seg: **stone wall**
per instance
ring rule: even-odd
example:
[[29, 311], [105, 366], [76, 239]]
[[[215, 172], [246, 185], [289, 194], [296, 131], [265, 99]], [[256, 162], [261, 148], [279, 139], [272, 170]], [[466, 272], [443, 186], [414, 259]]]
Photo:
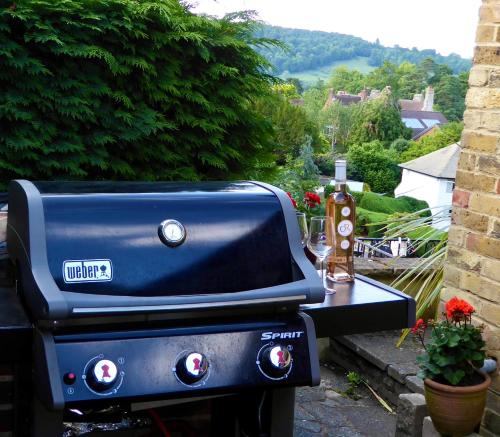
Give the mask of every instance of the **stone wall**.
[[[466, 299], [476, 307], [476, 322], [486, 325], [485, 335], [490, 355], [500, 359], [500, 158], [500, 0], [483, 0], [479, 15], [473, 66], [469, 81], [470, 88], [466, 97], [465, 127], [462, 138], [462, 150], [457, 173], [456, 186], [453, 196], [452, 224], [449, 234], [448, 260], [445, 271], [445, 289], [442, 296], [444, 301], [455, 295]], [[497, 374], [493, 379], [488, 406], [483, 423], [482, 434], [487, 435], [500, 435], [500, 379]]]

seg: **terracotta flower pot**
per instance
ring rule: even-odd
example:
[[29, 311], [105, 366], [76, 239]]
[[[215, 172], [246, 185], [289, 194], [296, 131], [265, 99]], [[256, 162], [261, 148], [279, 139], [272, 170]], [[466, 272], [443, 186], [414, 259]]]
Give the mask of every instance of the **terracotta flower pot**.
[[490, 376], [483, 372], [479, 372], [485, 380], [481, 383], [473, 386], [458, 387], [449, 385], [441, 384], [429, 379], [424, 380], [426, 402], [429, 414], [437, 431], [447, 436], [460, 437], [465, 436], [473, 432], [481, 420], [486, 401], [487, 390], [491, 382]]

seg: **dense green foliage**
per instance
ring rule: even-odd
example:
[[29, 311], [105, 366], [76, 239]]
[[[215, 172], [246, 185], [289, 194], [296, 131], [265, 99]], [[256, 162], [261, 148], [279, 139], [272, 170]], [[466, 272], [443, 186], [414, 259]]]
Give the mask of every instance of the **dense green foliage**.
[[358, 105], [350, 105], [360, 107], [360, 112], [357, 116], [347, 141], [348, 145], [367, 143], [373, 141], [379, 141], [387, 147], [395, 140], [399, 138], [404, 138], [409, 139], [411, 136], [411, 130], [405, 126], [401, 119], [400, 113], [397, 107], [390, 98], [382, 98], [367, 101]]
[[384, 222], [388, 219], [388, 214], [367, 210], [361, 207], [357, 207], [356, 212], [356, 227], [355, 231], [356, 235], [362, 236], [366, 236], [372, 238], [382, 238], [384, 235]]
[[285, 51], [277, 47], [265, 48], [260, 50], [275, 67], [278, 74], [285, 72], [292, 73], [312, 69], [326, 65], [330, 65], [333, 61], [342, 60], [348, 60], [358, 57], [367, 57], [370, 65], [381, 66], [386, 60], [396, 64], [407, 62], [418, 64], [428, 57], [438, 63], [447, 65], [456, 73], [467, 71], [471, 68], [471, 61], [454, 54], [447, 56], [440, 55], [434, 50], [419, 50], [415, 48], [409, 49], [398, 47], [384, 47], [377, 43], [372, 43], [357, 37], [335, 33], [284, 28], [273, 26], [263, 26], [256, 35], [280, 40], [288, 46], [289, 50]]
[[254, 22], [248, 14], [235, 15], [218, 20], [195, 16], [178, 0], [52, 0], [21, 0], [16, 2], [0, 0], [0, 182], [19, 177], [53, 179], [196, 179], [252, 177], [256, 168], [268, 168], [273, 160], [270, 124], [254, 108], [254, 99], [267, 93], [272, 79], [262, 72], [267, 66], [266, 61], [251, 48], [267, 42], [256, 39]]
[[[344, 67], [339, 67], [334, 69], [330, 78], [328, 82], [329, 87], [336, 91], [344, 91], [351, 94], [358, 94], [361, 90], [367, 86], [366, 78], [364, 74], [358, 71], [354, 70], [350, 70]], [[384, 85], [382, 88], [386, 86]]]
[[[373, 121], [369, 117], [377, 118], [377, 116], [384, 117], [381, 113], [383, 110], [382, 105], [374, 104], [362, 104], [344, 105], [337, 101], [320, 111], [318, 119], [319, 125], [330, 129], [329, 134], [329, 142], [334, 148], [336, 152], [341, 153], [346, 152], [349, 145], [353, 143], [353, 133], [356, 133], [359, 139], [359, 134], [363, 135], [364, 125]], [[377, 132], [371, 132], [373, 136], [377, 137]], [[401, 125], [401, 120], [398, 120], [397, 125]]]
[[274, 143], [273, 148], [277, 156], [277, 162], [281, 165], [285, 163], [287, 154], [295, 158], [299, 155], [301, 146], [309, 137], [311, 145], [316, 151], [320, 151], [324, 142], [320, 136], [318, 126], [310, 120], [305, 111], [302, 107], [292, 105], [288, 99], [295, 97], [296, 91], [295, 87], [289, 84], [275, 86], [271, 95], [257, 100], [255, 108], [258, 113], [264, 115], [273, 128], [273, 139]]
[[441, 80], [435, 85], [435, 110], [440, 111], [446, 116], [448, 120], [453, 121], [462, 120], [465, 109], [465, 97], [468, 87], [468, 74], [460, 74], [459, 76], [447, 75], [443, 76]]
[[422, 138], [417, 142], [411, 141], [409, 147], [400, 153], [399, 158], [399, 162], [406, 162], [435, 151], [439, 149], [450, 145], [459, 141], [460, 139], [463, 128], [463, 123], [459, 122], [453, 122], [442, 126], [431, 134]]
[[371, 190], [379, 193], [392, 192], [399, 183], [400, 175], [400, 171], [397, 165], [397, 157], [391, 151], [386, 149], [380, 141], [376, 140], [371, 142], [362, 144], [357, 144], [350, 147], [347, 155], [349, 176], [353, 179], [363, 181], [369, 184]]
[[442, 112], [450, 121], [461, 120], [465, 109], [465, 99], [468, 83], [468, 72], [463, 72], [458, 75], [454, 75], [452, 70], [446, 65], [438, 64], [431, 59], [426, 59], [417, 65], [406, 62], [398, 65], [386, 61], [380, 67], [365, 75], [356, 71], [350, 71], [343, 67], [334, 69], [327, 85], [337, 91], [341, 90], [356, 94], [365, 88], [383, 90], [386, 86], [390, 86], [393, 99], [412, 99], [415, 94], [423, 92], [427, 86], [431, 86], [435, 89], [434, 110]]
[[306, 192], [312, 192], [320, 186], [319, 177], [319, 172], [317, 167], [313, 161], [313, 150], [310, 137], [306, 137], [305, 142], [301, 145], [299, 154], [296, 158], [288, 154], [286, 165], [281, 166], [272, 183], [290, 194], [297, 203], [299, 208], [303, 210], [304, 205], [303, 200]]
[[406, 196], [396, 198], [385, 196], [371, 192], [364, 192], [362, 198], [359, 203], [359, 206], [367, 210], [388, 214], [401, 213], [411, 213], [420, 211], [429, 207], [427, 202], [419, 200]]

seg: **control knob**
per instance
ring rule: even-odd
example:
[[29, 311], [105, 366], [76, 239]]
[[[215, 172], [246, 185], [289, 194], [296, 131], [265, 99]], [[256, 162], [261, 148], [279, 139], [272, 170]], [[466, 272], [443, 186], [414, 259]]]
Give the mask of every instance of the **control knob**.
[[199, 381], [207, 374], [209, 365], [207, 358], [203, 354], [196, 352], [191, 352], [183, 355], [181, 357], [177, 362], [175, 368], [176, 376], [184, 383], [190, 385]]
[[118, 370], [116, 365], [112, 361], [105, 359], [103, 359], [98, 361], [93, 365], [90, 366], [86, 376], [86, 380], [88, 384], [93, 390], [101, 392], [105, 391], [113, 386], [117, 379], [118, 374]]
[[291, 370], [292, 357], [288, 347], [281, 345], [272, 345], [274, 346], [269, 346], [263, 349], [259, 355], [259, 365], [263, 373], [270, 378], [279, 379], [285, 376]]

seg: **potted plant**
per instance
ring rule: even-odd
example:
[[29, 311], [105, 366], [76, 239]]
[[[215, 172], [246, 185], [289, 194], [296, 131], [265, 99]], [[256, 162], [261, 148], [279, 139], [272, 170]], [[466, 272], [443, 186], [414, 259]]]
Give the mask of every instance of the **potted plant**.
[[[473, 432], [480, 423], [485, 406], [487, 390], [491, 382], [490, 376], [477, 370], [483, 366], [485, 356], [485, 343], [482, 337], [482, 326], [477, 327], [472, 324], [471, 317], [475, 310], [469, 303], [454, 296], [445, 305], [444, 319], [437, 322], [430, 321], [427, 325], [422, 318], [418, 320], [412, 331], [421, 341], [427, 353], [416, 358], [420, 368], [419, 375], [424, 379], [425, 395], [428, 410], [436, 430], [442, 434], [455, 437], [464, 436]], [[430, 339], [425, 342], [425, 335], [428, 325], [432, 328]]]

